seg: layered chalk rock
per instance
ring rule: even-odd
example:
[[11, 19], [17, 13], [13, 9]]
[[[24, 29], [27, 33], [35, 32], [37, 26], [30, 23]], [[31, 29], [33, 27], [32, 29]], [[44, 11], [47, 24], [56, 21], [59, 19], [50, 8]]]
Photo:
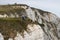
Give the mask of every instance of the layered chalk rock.
[[24, 4], [15, 4], [11, 5], [0, 5], [0, 40], [60, 40], [60, 18], [58, 17], [54, 14], [50, 12], [44, 11], [40, 9], [34, 8]]

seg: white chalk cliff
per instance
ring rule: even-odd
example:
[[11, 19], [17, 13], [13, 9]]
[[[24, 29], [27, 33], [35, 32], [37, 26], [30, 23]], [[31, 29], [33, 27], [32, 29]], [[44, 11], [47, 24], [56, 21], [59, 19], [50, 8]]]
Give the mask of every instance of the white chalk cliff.
[[[24, 35], [24, 37], [22, 37], [22, 35], [17, 31], [17, 33], [16, 36], [14, 37], [14, 39], [12, 37], [11, 38], [9, 38], [9, 40], [60, 40], [60, 18], [56, 16], [56, 15], [50, 12], [44, 11], [40, 9], [34, 8], [26, 5], [20, 4], [19, 5], [10, 5], [12, 8], [21, 8], [24, 9], [24, 10], [21, 11], [21, 9], [19, 13], [17, 12], [16, 11], [13, 13], [13, 12], [9, 12], [9, 15], [8, 15], [8, 12], [7, 13], [3, 13], [3, 15], [2, 15], [2, 11], [0, 15], [0, 20], [1, 18], [21, 18], [22, 16], [23, 20], [25, 20], [27, 16], [27, 18], [28, 18], [33, 21], [32, 22], [27, 24], [27, 30], [28, 30], [28, 32], [26, 30], [24, 30], [23, 35]], [[0, 34], [0, 40], [5, 40], [2, 34], [0, 31], [1, 34]], [[22, 29], [20, 28], [20, 29]], [[26, 22], [27, 23], [27, 22]], [[1, 27], [1, 26], [0, 26]], [[17, 26], [18, 27], [18, 26]], [[1, 28], [0, 28], [1, 29]], [[1, 30], [0, 30], [1, 31]], [[6, 40], [7, 40], [7, 39]]]

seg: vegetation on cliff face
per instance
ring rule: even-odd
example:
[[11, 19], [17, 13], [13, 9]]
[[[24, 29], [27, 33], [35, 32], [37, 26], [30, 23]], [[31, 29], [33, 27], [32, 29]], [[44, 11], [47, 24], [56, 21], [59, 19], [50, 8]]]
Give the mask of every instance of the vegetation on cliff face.
[[29, 23], [33, 23], [31, 22], [33, 21], [27, 18], [24, 20], [22, 19], [24, 18], [12, 18], [14, 19], [10, 18], [5, 18], [7, 19], [2, 18], [1, 20], [0, 18], [0, 34], [1, 32], [3, 36], [4, 35], [5, 40], [8, 40], [8, 38], [14, 38], [17, 34], [18, 31], [22, 36], [24, 35], [23, 32], [26, 31], [28, 32], [29, 28], [28, 30], [27, 26]]

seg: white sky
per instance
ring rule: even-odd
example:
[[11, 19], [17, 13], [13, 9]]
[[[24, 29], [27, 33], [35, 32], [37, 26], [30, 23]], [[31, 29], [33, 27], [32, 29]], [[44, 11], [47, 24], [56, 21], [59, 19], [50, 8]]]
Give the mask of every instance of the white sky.
[[17, 3], [26, 4], [32, 7], [38, 8], [44, 10], [54, 13], [58, 16], [60, 17], [60, 0], [0, 0], [0, 4], [10, 4]]

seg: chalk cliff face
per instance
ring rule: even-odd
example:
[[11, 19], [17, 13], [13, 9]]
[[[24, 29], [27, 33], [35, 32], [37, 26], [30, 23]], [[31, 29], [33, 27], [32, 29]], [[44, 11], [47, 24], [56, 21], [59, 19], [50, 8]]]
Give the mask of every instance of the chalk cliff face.
[[12, 40], [60, 40], [60, 18], [58, 17], [54, 14], [50, 12], [44, 11], [43, 10], [31, 7], [24, 4], [15, 4], [11, 5], [1, 5], [0, 8], [0, 40], [9, 40], [7, 39]]

